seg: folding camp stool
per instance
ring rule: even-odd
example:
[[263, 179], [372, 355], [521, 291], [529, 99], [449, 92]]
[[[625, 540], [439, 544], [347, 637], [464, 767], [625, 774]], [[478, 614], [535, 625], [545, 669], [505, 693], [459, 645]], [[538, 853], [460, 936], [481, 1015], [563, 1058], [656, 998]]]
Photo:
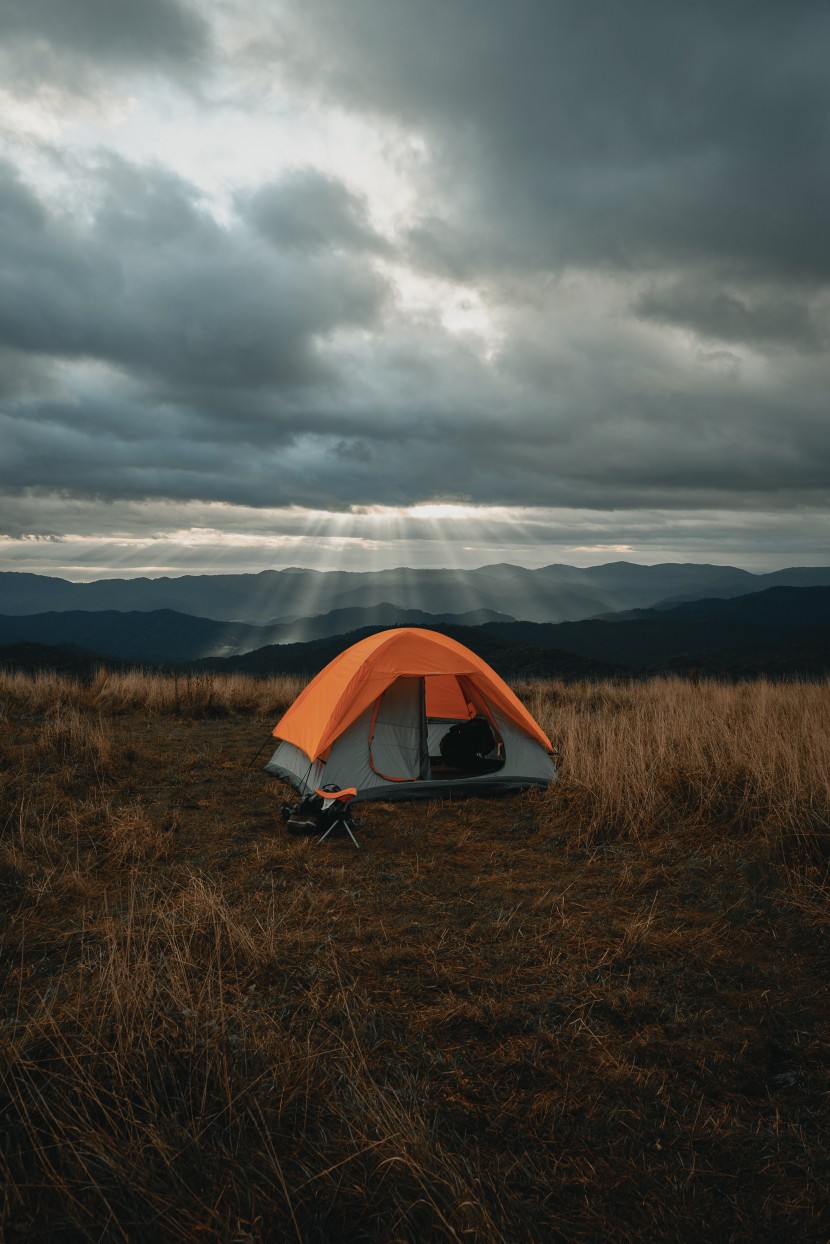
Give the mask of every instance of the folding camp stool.
[[315, 788], [315, 793], [323, 799], [322, 811], [326, 812], [336, 804], [339, 805], [335, 818], [317, 842], [322, 843], [336, 828], [344, 828], [357, 849], [361, 849], [349, 823], [347, 807], [357, 794], [357, 789], [353, 787], [337, 791], [328, 791]]

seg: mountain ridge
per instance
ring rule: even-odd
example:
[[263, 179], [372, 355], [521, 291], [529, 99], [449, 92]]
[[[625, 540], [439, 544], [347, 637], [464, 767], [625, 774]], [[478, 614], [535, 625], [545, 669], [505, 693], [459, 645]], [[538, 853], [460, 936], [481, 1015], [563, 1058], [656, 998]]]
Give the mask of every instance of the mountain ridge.
[[[733, 599], [712, 598], [659, 610], [642, 611], [644, 616], [620, 619], [596, 618], [574, 622], [488, 621], [475, 627], [433, 619], [430, 627], [458, 639], [502, 672], [523, 675], [570, 677], [633, 675], [691, 669], [726, 674], [830, 674], [830, 587], [789, 588], [777, 587]], [[91, 659], [130, 660], [142, 664], [266, 674], [284, 672], [313, 673], [355, 641], [389, 627], [382, 623], [305, 641], [261, 645], [242, 652], [202, 652], [199, 643], [227, 643], [246, 637], [249, 643], [270, 629], [238, 624], [224, 624], [167, 611], [122, 613], [111, 612], [37, 615], [33, 618], [0, 617], [0, 643], [35, 639], [35, 634], [57, 646], [88, 650]], [[48, 631], [64, 622], [64, 630]], [[325, 614], [318, 624], [327, 626]]]
[[15, 616], [52, 612], [98, 612], [105, 610], [149, 612], [165, 609], [215, 621], [275, 626], [344, 609], [376, 608], [388, 604], [399, 610], [420, 610], [427, 614], [463, 614], [471, 610], [488, 609], [522, 620], [544, 622], [576, 621], [626, 609], [650, 608], [707, 597], [730, 598], [777, 586], [830, 585], [830, 567], [791, 567], [758, 575], [740, 568], [694, 563], [664, 563], [652, 566], [620, 561], [593, 567], [574, 567], [556, 563], [533, 569], [500, 562], [470, 570], [397, 568], [377, 571], [321, 571], [293, 568], [255, 573], [99, 580], [83, 583], [25, 572], [0, 572], [0, 614]]
[[274, 644], [305, 643], [353, 631], [369, 625], [384, 627], [391, 625], [437, 626], [441, 624], [475, 626], [494, 621], [514, 621], [510, 616], [486, 609], [462, 614], [430, 614], [414, 610], [401, 610], [389, 603], [365, 610], [340, 610], [287, 624], [266, 626], [206, 619], [168, 609], [149, 611], [50, 611], [29, 615], [0, 615], [0, 644], [32, 642], [58, 647], [74, 645], [106, 658], [157, 664], [188, 662], [204, 658], [232, 656]]

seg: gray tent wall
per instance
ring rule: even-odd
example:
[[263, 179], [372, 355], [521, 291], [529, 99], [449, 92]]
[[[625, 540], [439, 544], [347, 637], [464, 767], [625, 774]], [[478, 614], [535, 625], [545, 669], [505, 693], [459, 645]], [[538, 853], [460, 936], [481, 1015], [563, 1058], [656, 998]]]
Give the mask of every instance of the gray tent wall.
[[340, 788], [357, 787], [357, 800], [394, 800], [438, 797], [455, 798], [460, 796], [547, 786], [558, 776], [552, 759], [537, 741], [487, 705], [504, 743], [505, 765], [495, 773], [430, 781], [423, 701], [423, 678], [399, 678], [386, 690], [379, 704], [372, 705], [334, 741], [327, 760], [311, 762], [307, 754], [291, 743], [281, 741], [265, 770], [305, 794], [330, 783]]

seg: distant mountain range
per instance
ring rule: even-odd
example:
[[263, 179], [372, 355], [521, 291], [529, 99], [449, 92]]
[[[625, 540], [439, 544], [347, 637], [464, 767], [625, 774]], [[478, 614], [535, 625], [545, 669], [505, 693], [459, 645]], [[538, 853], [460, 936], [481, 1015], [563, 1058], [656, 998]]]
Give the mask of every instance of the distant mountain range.
[[[443, 625], [436, 627], [474, 650], [503, 675], [579, 677], [692, 671], [724, 675], [830, 675], [830, 587], [769, 589], [735, 601], [709, 600], [685, 603], [666, 610], [650, 611], [649, 616], [617, 622], [595, 619], [555, 624], [525, 622], [489, 623], [475, 627]], [[253, 673], [315, 672], [345, 648], [378, 628], [366, 628], [348, 635], [296, 645], [270, 646], [225, 660], [200, 662], [197, 667]]]
[[[185, 576], [174, 578], [107, 579], [83, 584], [35, 574], [0, 573], [0, 614], [20, 616], [57, 611], [174, 611], [210, 620], [262, 626], [297, 624], [308, 618], [354, 610], [353, 616], [343, 615], [329, 635], [354, 627], [407, 621], [409, 610], [440, 617], [464, 615], [470, 611], [489, 610], [520, 620], [550, 623], [573, 621], [622, 610], [650, 608], [709, 597], [731, 598], [773, 587], [830, 586], [830, 567], [797, 567], [759, 575], [733, 567], [670, 563], [654, 566], [617, 562], [586, 569], [557, 564], [533, 570], [504, 563], [473, 569], [397, 569], [361, 572], [322, 572], [295, 568], [251, 574]], [[383, 616], [373, 617], [360, 611], [385, 609]], [[315, 638], [310, 633], [292, 634], [293, 639]]]
[[16, 616], [0, 615], [0, 645], [25, 641], [54, 646], [73, 645], [104, 656], [148, 664], [176, 663], [235, 655], [271, 645], [299, 644], [372, 626], [382, 629], [394, 625], [437, 627], [441, 625], [477, 626], [491, 622], [514, 621], [507, 615], [483, 608], [462, 614], [429, 614], [420, 610], [402, 610], [388, 603], [365, 609], [345, 609], [295, 622], [261, 627], [245, 623], [217, 621], [168, 610], [119, 612], [114, 610], [50, 612]]
[[552, 625], [519, 622], [490, 624], [478, 629], [502, 641], [569, 651], [593, 661], [612, 663], [632, 671], [646, 671], [696, 668], [713, 672], [773, 672], [786, 669], [813, 673], [830, 670], [830, 587], [789, 588], [777, 587], [732, 600], [706, 599], [657, 610], [642, 611], [638, 617], [623, 616]]
[[651, 609], [623, 611], [606, 615], [604, 620], [619, 622], [635, 620], [656, 621], [683, 621], [708, 619], [715, 625], [738, 623], [769, 626], [791, 630], [828, 624], [828, 600], [830, 589], [822, 587], [793, 589], [776, 588], [731, 599], [709, 598]]
[[[669, 607], [554, 624], [490, 618], [469, 626], [470, 616], [416, 615], [403, 621], [440, 630], [472, 648], [503, 674], [575, 677], [691, 670], [727, 675], [830, 673], [830, 586], [777, 587], [735, 598], [706, 598]], [[31, 650], [41, 644], [73, 654], [76, 662], [85, 648], [87, 661], [94, 662], [96, 654], [112, 660], [253, 673], [315, 672], [351, 643], [388, 625], [387, 620], [333, 636], [327, 629], [335, 624], [330, 615], [309, 619], [306, 625], [319, 634], [309, 641], [260, 644], [263, 636], [277, 633], [285, 638], [295, 624], [264, 628], [193, 617], [167, 610], [148, 612], [71, 612], [0, 618], [0, 644], [26, 646], [25, 661], [7, 648], [0, 650], [0, 661], [30, 667], [38, 661]], [[355, 614], [334, 614], [338, 623]], [[401, 611], [386, 605], [399, 619]]]

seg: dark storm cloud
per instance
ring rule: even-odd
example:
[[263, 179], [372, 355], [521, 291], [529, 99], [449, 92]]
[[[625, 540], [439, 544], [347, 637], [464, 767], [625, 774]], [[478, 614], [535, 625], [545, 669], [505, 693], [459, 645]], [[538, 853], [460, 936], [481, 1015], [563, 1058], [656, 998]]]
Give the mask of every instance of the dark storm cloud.
[[761, 350], [781, 346], [806, 351], [825, 350], [830, 342], [830, 331], [826, 310], [820, 305], [812, 306], [809, 297], [780, 288], [743, 290], [740, 294], [720, 285], [674, 281], [669, 286], [647, 291], [635, 302], [635, 309], [639, 315], [662, 322], [688, 327], [702, 337], [725, 342], [748, 343]]
[[[417, 216], [381, 237], [361, 196], [317, 169], [296, 169], [252, 190], [228, 187], [231, 210], [219, 221], [195, 185], [165, 168], [137, 166], [101, 152], [93, 165], [63, 157], [79, 196], [59, 209], [8, 162], [0, 166], [0, 481], [10, 493], [33, 489], [109, 500], [159, 498], [334, 509], [435, 499], [582, 509], [782, 508], [821, 502], [830, 472], [827, 403], [829, 86], [825, 68], [830, 12], [819, 5], [598, 3], [407, 0], [297, 0], [291, 22], [268, 4], [280, 36], [276, 52], [259, 49], [265, 72], [291, 69], [297, 91], [396, 126], [424, 138]], [[159, 0], [93, 32], [92, 0], [16, 11], [8, 45], [44, 50], [77, 68], [195, 66], [210, 42], [196, 11]], [[488, 340], [441, 321], [457, 280], [472, 283], [493, 323]], [[408, 267], [446, 280], [439, 298], [414, 308], [392, 292], [392, 275]], [[79, 20], [62, 42], [66, 13]]]
[[297, 505], [338, 510], [354, 503], [404, 505], [430, 497], [488, 503], [607, 508], [684, 507], [729, 505], [734, 508], [805, 504], [825, 497], [830, 461], [826, 424], [826, 388], [819, 382], [781, 417], [787, 377], [773, 394], [736, 392], [731, 373], [712, 372], [705, 395], [670, 388], [644, 396], [641, 386], [614, 375], [598, 376], [592, 392], [560, 388], [557, 411], [529, 408], [529, 392], [512, 388], [510, 378], [471, 363], [452, 389], [439, 368], [416, 404], [399, 381], [400, 356], [390, 364], [382, 401], [356, 403], [353, 408], [313, 387], [305, 399], [280, 406], [274, 391], [252, 396], [234, 392], [226, 403], [160, 401], [144, 388], [125, 393], [115, 378], [104, 398], [80, 387], [74, 402], [18, 402], [0, 424], [4, 453], [0, 466], [0, 482], [12, 490], [23, 482], [49, 489], [112, 498], [163, 497], [225, 501], [258, 506]]
[[782, 281], [812, 289], [830, 278], [830, 161], [826, 158], [830, 141], [830, 9], [820, 2], [663, 5], [647, 2], [532, 0], [510, 7], [494, 0], [428, 0], [416, 7], [405, 0], [357, 0], [348, 6], [323, 0], [294, 8], [299, 39], [292, 47], [296, 71], [312, 77], [331, 95], [393, 116], [428, 136], [434, 150], [434, 208], [411, 237], [419, 259], [458, 276], [507, 275], [517, 270], [599, 267], [622, 272], [705, 268], [709, 279]]
[[[301, 435], [340, 436], [345, 414], [331, 398], [336, 378], [324, 347], [334, 333], [374, 326], [386, 299], [386, 282], [345, 250], [298, 256], [291, 231], [283, 248], [274, 229], [266, 244], [241, 220], [222, 227], [206, 210], [195, 187], [161, 168], [138, 168], [109, 156], [87, 177], [95, 191], [93, 219], [82, 221], [48, 209], [7, 163], [0, 164], [0, 343], [4, 358], [0, 478], [8, 489], [32, 485], [104, 496], [194, 496], [270, 503], [293, 475], [290, 496], [307, 500], [317, 482], [274, 462]], [[354, 411], [350, 429], [377, 433], [379, 424]], [[278, 187], [270, 188], [270, 206], [279, 207]], [[322, 186], [327, 207], [331, 200], [331, 185]]]
[[[777, 489], [780, 500], [822, 491], [830, 466], [823, 424], [827, 390], [819, 359], [812, 377], [798, 374], [798, 392], [786, 367], [758, 390], [735, 384], [734, 371], [716, 356], [680, 375], [650, 342], [629, 338], [613, 318], [568, 315], [552, 323], [543, 304], [515, 311], [497, 356], [491, 362], [433, 320], [408, 318], [385, 299], [385, 284], [365, 261], [363, 233], [352, 234], [356, 255], [345, 248], [346, 230], [334, 231], [335, 248], [298, 254], [292, 221], [297, 181], [286, 179], [286, 244], [278, 231], [280, 182], [268, 187], [263, 199], [238, 199], [241, 218], [223, 227], [207, 212], [195, 188], [167, 171], [135, 167], [109, 157], [89, 176], [95, 191], [93, 218], [83, 222], [48, 210], [8, 166], [0, 179], [0, 261], [7, 276], [0, 294], [0, 340], [18, 364], [19, 381], [3, 405], [1, 483], [9, 490], [29, 486], [109, 498], [171, 497], [253, 504], [344, 508], [354, 503], [404, 505], [429, 497], [513, 504], [604, 506], [714, 504], [726, 494], [747, 505]], [[320, 186], [326, 215], [333, 199], [329, 179], [308, 178], [302, 190], [312, 218], [310, 187]], [[273, 211], [267, 243], [249, 225], [264, 201]], [[348, 222], [362, 220], [344, 189]]]
[[247, 198], [240, 196], [239, 205], [261, 235], [280, 247], [307, 252], [343, 248], [356, 251], [388, 252], [389, 247], [373, 230], [369, 224], [366, 205], [339, 181], [314, 169], [295, 170], [277, 182], [264, 185]]
[[91, 226], [48, 213], [8, 166], [0, 166], [0, 257], [5, 275], [0, 298], [0, 340], [5, 346], [40, 356], [98, 360], [198, 391], [201, 387], [254, 389], [266, 385], [288, 386], [319, 378], [325, 369], [316, 352], [316, 341], [341, 326], [373, 323], [383, 296], [382, 282], [346, 256], [324, 255], [310, 260], [259, 246], [244, 230], [224, 229], [205, 211], [194, 188], [163, 169], [138, 169], [112, 158], [100, 169], [98, 210]]
[[176, 0], [0, 0], [0, 37], [6, 72], [17, 85], [36, 89], [47, 82], [84, 90], [99, 81], [102, 70], [148, 69], [176, 73], [193, 69], [209, 48], [209, 27], [196, 8]]

